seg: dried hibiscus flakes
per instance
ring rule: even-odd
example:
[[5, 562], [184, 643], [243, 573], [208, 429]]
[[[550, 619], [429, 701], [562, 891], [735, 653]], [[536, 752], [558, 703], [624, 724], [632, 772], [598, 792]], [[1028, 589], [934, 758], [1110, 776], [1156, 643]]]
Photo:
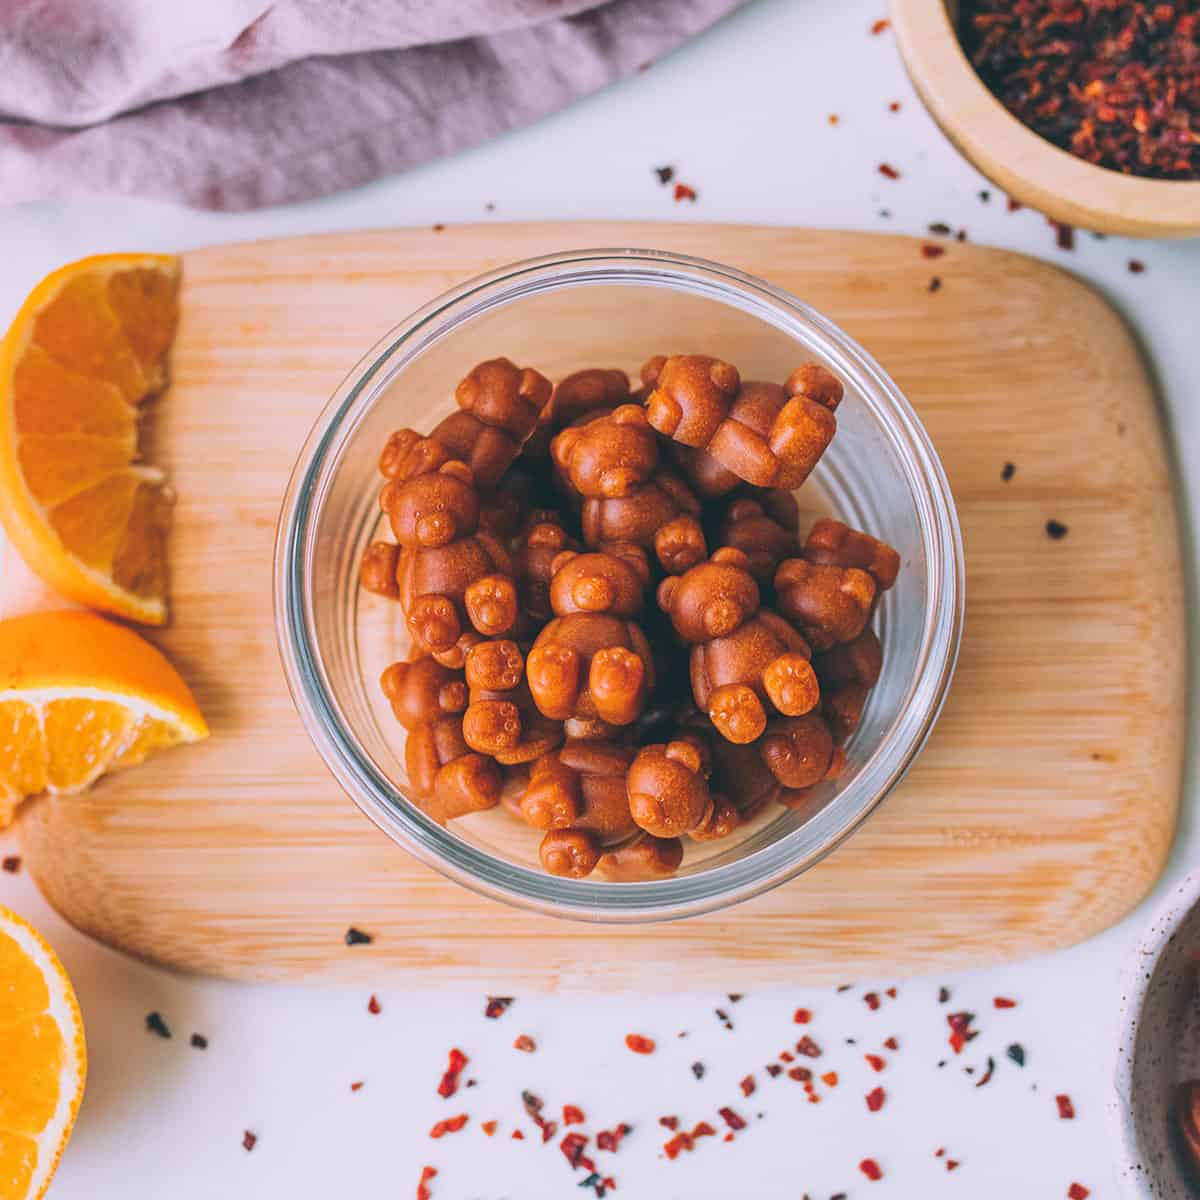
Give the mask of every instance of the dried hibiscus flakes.
[[243, 1148], [248, 1152], [252, 1151], [255, 1147], [258, 1139], [256, 1133], [245, 1129], [242, 1142]]
[[734, 1110], [731, 1107], [725, 1106], [718, 1109], [718, 1114], [726, 1124], [730, 1130], [735, 1132], [743, 1130], [746, 1126], [746, 1121]]
[[619, 1150], [621, 1141], [632, 1131], [632, 1127], [625, 1123], [620, 1123], [614, 1129], [607, 1131], [600, 1131], [596, 1136], [596, 1146], [599, 1151], [615, 1152]]
[[873, 1113], [881, 1110], [885, 1102], [886, 1094], [882, 1087], [877, 1087], [865, 1095], [865, 1100], [868, 1110]]
[[868, 1065], [876, 1072], [882, 1072], [886, 1065], [886, 1061], [882, 1056], [875, 1054], [865, 1054], [864, 1058]]
[[1184, 180], [1200, 178], [1200, 14], [1191, 0], [970, 0], [960, 6], [960, 34], [967, 54], [985, 84], [1013, 115], [1048, 141], [1095, 165], [1143, 177]]
[[589, 1138], [585, 1135], [576, 1132], [565, 1135], [560, 1144], [560, 1149], [573, 1169], [577, 1169], [582, 1166], [590, 1172], [595, 1170], [595, 1162], [584, 1154]]
[[799, 1040], [796, 1044], [796, 1051], [800, 1054], [812, 1058], [816, 1058], [822, 1056], [822, 1049], [812, 1038], [806, 1035]]
[[431, 1139], [437, 1140], [449, 1133], [459, 1132], [467, 1123], [469, 1119], [468, 1114], [459, 1114], [453, 1117], [440, 1120], [435, 1123], [431, 1129], [429, 1135]]
[[974, 1014], [966, 1011], [962, 1011], [948, 1014], [946, 1018], [951, 1030], [949, 1042], [956, 1055], [961, 1053], [966, 1044], [978, 1035], [978, 1031], [972, 1030], [970, 1026], [974, 1019]]
[[452, 1047], [448, 1056], [448, 1065], [437, 1087], [438, 1095], [444, 1098], [449, 1098], [457, 1092], [460, 1074], [469, 1061], [466, 1055], [460, 1050]]
[[367, 1006], [367, 1011], [372, 1015], [377, 1015], [382, 1011], [380, 1003], [376, 995], [372, 994], [369, 998]]
[[898, 180], [902, 177], [899, 170], [893, 166], [885, 162], [879, 164], [877, 169], [879, 174], [890, 180]]
[[1074, 1106], [1068, 1094], [1059, 1094], [1055, 1097], [1058, 1113], [1060, 1119], [1074, 1119], [1075, 1115]]
[[484, 1014], [486, 1018], [496, 1019], [504, 1014], [514, 1001], [514, 997], [506, 996], [488, 996], [486, 1002]]
[[1090, 1190], [1077, 1182], [1073, 1182], [1069, 1187], [1067, 1193], [1069, 1200], [1086, 1200], [1090, 1194]]
[[860, 1171], [865, 1175], [868, 1180], [875, 1181], [880, 1181], [883, 1177], [883, 1171], [877, 1162], [871, 1158], [865, 1158], [859, 1164]]
[[756, 1084], [753, 1075], [748, 1075], [740, 1081], [740, 1088], [744, 1097], [749, 1097], [756, 1091]]
[[525, 1034], [520, 1034], [514, 1041], [513, 1048], [521, 1052], [532, 1053], [536, 1050], [536, 1043], [533, 1038]]
[[657, 1046], [653, 1039], [634, 1033], [626, 1034], [625, 1043], [628, 1049], [635, 1053], [646, 1055], [653, 1053]]
[[438, 1173], [437, 1169], [431, 1166], [423, 1166], [416, 1193], [417, 1200], [429, 1200], [432, 1194], [428, 1184], [436, 1177]]
[[562, 1118], [564, 1126], [568, 1126], [585, 1123], [586, 1118], [582, 1110], [575, 1105], [571, 1104], [565, 1104], [562, 1110]]
[[673, 199], [677, 202], [684, 201], [695, 202], [697, 198], [697, 191], [689, 185], [680, 182], [675, 184], [673, 192]]
[[812, 1019], [812, 1015], [811, 1011], [805, 1008], [799, 1008], [795, 1010], [793, 1018], [794, 1023], [799, 1024], [809, 1024]]

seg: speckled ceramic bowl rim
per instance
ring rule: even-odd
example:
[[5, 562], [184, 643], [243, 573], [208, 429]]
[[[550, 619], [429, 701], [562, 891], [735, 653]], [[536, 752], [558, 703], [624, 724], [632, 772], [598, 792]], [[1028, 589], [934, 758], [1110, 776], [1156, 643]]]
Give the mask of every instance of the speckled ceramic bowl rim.
[[1156, 1200], [1159, 1194], [1149, 1186], [1145, 1172], [1138, 1169], [1143, 1160], [1133, 1108], [1132, 1083], [1134, 1057], [1146, 996], [1159, 967], [1164, 950], [1190, 912], [1200, 904], [1200, 871], [1194, 871], [1178, 883], [1154, 911], [1152, 918], [1121, 973], [1119, 994], [1120, 1000], [1112, 1091], [1105, 1104], [1113, 1136], [1120, 1184], [1125, 1195], [1138, 1200]]

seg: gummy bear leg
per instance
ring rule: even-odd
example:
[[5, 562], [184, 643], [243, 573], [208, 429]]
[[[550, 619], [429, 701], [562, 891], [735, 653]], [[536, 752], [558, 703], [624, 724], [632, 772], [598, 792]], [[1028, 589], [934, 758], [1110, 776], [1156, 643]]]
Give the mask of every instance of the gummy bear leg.
[[766, 727], [767, 716], [761, 700], [749, 686], [742, 684], [729, 684], [715, 689], [709, 697], [708, 715], [713, 724], [726, 740], [739, 744], [747, 744], [758, 738]]
[[681, 516], [662, 526], [655, 535], [654, 548], [660, 563], [667, 573], [673, 575], [681, 574], [707, 557], [707, 547], [702, 528], [694, 517]]
[[770, 699], [780, 713], [789, 716], [800, 716], [812, 710], [820, 700], [820, 687], [815, 673], [808, 659], [798, 652], [789, 652], [778, 657], [766, 667], [763, 677], [763, 685]]
[[579, 653], [571, 647], [551, 643], [533, 647], [526, 660], [526, 676], [535, 704], [546, 717], [563, 721], [574, 714], [580, 690], [582, 674], [582, 665]]
[[607, 647], [595, 653], [590, 664], [588, 686], [592, 700], [601, 719], [615, 725], [628, 725], [639, 715], [643, 706], [645, 687], [645, 665], [639, 656], [624, 647]]

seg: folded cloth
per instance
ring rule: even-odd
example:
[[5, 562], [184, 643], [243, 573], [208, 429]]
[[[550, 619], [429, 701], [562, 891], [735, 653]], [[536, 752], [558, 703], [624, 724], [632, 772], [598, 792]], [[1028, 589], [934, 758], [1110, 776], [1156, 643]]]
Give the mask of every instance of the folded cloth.
[[187, 0], [0, 0], [0, 203], [94, 191], [149, 195], [210, 209], [243, 209], [302, 200], [356, 185], [476, 143], [535, 118], [643, 67], [745, 0], [460, 0], [448, 4], [417, 0]]

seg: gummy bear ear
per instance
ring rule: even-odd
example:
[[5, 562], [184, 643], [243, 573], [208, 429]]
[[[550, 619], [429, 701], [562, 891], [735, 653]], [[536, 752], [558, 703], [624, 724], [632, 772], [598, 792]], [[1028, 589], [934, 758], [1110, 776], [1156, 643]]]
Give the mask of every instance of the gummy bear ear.
[[643, 587], [649, 582], [651, 573], [649, 559], [644, 548], [629, 542], [615, 542], [606, 545], [604, 550], [626, 564], [638, 577]]
[[469, 486], [474, 486], [475, 480], [473, 470], [465, 463], [458, 460], [452, 460], [443, 464], [438, 468], [439, 472], [457, 479]]
[[666, 576], [658, 586], [656, 597], [659, 608], [665, 612], [670, 613], [672, 599], [679, 584], [680, 576]]
[[655, 385], [667, 361], [667, 356], [657, 355], [647, 360], [640, 369], [640, 378], [643, 384], [649, 386]]
[[710, 561], [717, 564], [739, 568], [743, 570], [750, 570], [750, 561], [747, 555], [742, 550], [732, 547], [721, 547], [712, 554]]
[[551, 562], [551, 577], [555, 575], [572, 560], [578, 556], [578, 552], [570, 550], [564, 550], [554, 556]]
[[570, 426], [560, 431], [552, 440], [550, 446], [551, 456], [555, 464], [561, 469], [565, 469], [568, 461], [581, 434], [581, 428], [577, 426]]
[[632, 404], [626, 404], [618, 407], [612, 412], [610, 419], [615, 424], [649, 428], [649, 422], [645, 411], [640, 405]]

